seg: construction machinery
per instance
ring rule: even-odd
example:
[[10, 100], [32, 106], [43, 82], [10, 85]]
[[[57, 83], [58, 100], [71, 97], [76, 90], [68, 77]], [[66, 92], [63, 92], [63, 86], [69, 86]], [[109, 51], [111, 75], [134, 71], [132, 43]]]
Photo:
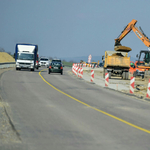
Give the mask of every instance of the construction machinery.
[[128, 57], [128, 53], [127, 52], [115, 51], [105, 51], [105, 56], [106, 57], [102, 56], [103, 63], [104, 61], [103, 72], [103, 76], [105, 79], [105, 73], [108, 73], [109, 74], [109, 78], [111, 78], [111, 76], [118, 76], [123, 78], [121, 79], [126, 79], [126, 81], [129, 77], [130, 60], [130, 57]]
[[[111, 55], [111, 57], [110, 56], [106, 50], [105, 54], [104, 67], [104, 75], [105, 73], [105, 72], [109, 72], [109, 79], [112, 75], [116, 74], [117, 76], [118, 74], [122, 76], [123, 79], [128, 79], [129, 69], [131, 70], [129, 57], [128, 59], [126, 59], [128, 51], [129, 53], [132, 49], [130, 47], [122, 46], [121, 43], [120, 43], [123, 38], [132, 30], [141, 41], [149, 48], [150, 48], [150, 40], [143, 31], [141, 27], [137, 28], [135, 25], [137, 22], [137, 20], [133, 19], [124, 29], [115, 41], [115, 45], [114, 49], [116, 52], [116, 53]], [[141, 50], [139, 54], [137, 57], [138, 59], [136, 63], [136, 73], [134, 73], [134, 76], [138, 75], [139, 72], [139, 70], [143, 77], [143, 73], [145, 74], [146, 70], [150, 70], [150, 51], [146, 50]], [[125, 55], [122, 53], [126, 53]], [[142, 69], [143, 71], [142, 73], [141, 71]], [[124, 61], [126, 60], [129, 60], [128, 61]], [[118, 56], [122, 56], [122, 57], [120, 57]], [[107, 60], [110, 59], [111, 58], [111, 60]], [[126, 56], [126, 57], [123, 57], [124, 56]], [[110, 57], [107, 57], [108, 56]], [[108, 62], [110, 63], [107, 63]]]
[[[150, 48], [150, 40], [143, 31], [141, 27], [139, 27], [139, 28], [134, 25], [137, 23], [137, 20], [133, 19], [124, 29], [121, 33], [117, 39], [115, 39], [115, 45], [114, 50], [117, 51], [122, 51], [122, 50], [127, 52], [131, 51], [125, 46], [122, 46], [120, 42], [128, 33], [132, 30], [136, 35], [145, 45], [146, 46], [149, 48]], [[150, 51], [148, 50], [141, 50], [139, 54], [138, 56], [137, 54], [138, 61], [139, 63], [136, 64], [138, 64], [137, 66], [137, 70], [138, 68], [148, 70], [150, 69]], [[142, 63], [140, 63], [141, 62], [142, 60]]]
[[130, 61], [130, 67], [129, 71], [132, 75], [133, 73], [133, 77], [142, 77], [143, 80], [146, 69], [142, 68], [138, 68], [139, 65], [144, 65], [144, 62], [142, 61], [134, 61], [136, 62]]

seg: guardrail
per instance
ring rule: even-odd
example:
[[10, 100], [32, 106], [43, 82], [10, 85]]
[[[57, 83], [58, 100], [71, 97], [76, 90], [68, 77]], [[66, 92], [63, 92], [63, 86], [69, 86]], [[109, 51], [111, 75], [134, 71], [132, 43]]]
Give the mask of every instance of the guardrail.
[[8, 68], [12, 68], [16, 66], [16, 63], [14, 62], [10, 62], [6, 63], [0, 63], [0, 69]]

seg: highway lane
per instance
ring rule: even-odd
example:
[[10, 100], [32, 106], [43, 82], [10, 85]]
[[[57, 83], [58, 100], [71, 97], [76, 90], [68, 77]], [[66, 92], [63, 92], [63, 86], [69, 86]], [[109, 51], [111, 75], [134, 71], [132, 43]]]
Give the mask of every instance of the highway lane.
[[48, 74], [46, 70], [39, 73], [39, 71], [32, 72], [28, 71], [17, 71], [15, 70], [4, 73], [1, 79], [1, 88], [0, 93], [5, 102], [9, 104], [11, 109], [9, 113], [17, 130], [20, 135], [23, 148], [31, 150], [40, 150], [42, 149], [47, 150], [51, 149], [58, 150], [72, 150], [76, 149], [89, 150], [109, 149], [114, 150], [119, 149], [125, 150], [129, 149], [136, 150], [146, 150], [150, 149], [149, 140], [150, 142], [150, 103], [126, 96], [114, 91], [102, 88], [94, 84], [89, 83], [79, 79], [72, 75], [68, 74], [68, 68], [64, 68], [64, 75], [56, 74]]

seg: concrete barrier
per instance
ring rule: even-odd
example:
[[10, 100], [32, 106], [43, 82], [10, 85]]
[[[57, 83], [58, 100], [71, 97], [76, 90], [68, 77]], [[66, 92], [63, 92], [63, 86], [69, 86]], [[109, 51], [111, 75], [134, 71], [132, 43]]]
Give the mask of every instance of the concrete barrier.
[[11, 68], [15, 67], [16, 65], [16, 63], [14, 62], [10, 62], [6, 63], [0, 63], [0, 69]]

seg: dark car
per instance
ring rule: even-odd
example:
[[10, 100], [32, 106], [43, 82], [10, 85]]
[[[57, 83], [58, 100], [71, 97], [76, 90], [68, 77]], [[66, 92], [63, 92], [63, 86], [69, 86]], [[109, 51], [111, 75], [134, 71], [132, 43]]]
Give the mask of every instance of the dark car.
[[61, 62], [61, 60], [52, 60], [52, 61], [49, 66], [48, 70], [48, 74], [53, 73], [60, 73], [62, 76], [63, 72], [63, 66]]

